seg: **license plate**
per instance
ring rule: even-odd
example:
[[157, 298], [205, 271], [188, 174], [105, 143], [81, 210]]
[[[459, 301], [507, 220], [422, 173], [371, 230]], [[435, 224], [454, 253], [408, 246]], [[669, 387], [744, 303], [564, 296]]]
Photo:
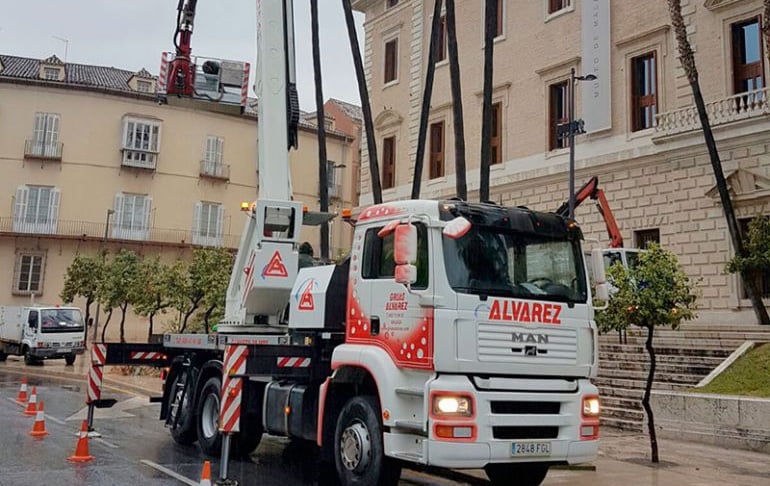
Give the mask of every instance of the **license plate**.
[[69, 353], [71, 352], [71, 348], [59, 348], [58, 350], [57, 348], [57, 353]]
[[551, 453], [551, 442], [513, 442], [511, 452], [513, 456], [521, 457], [522, 456], [549, 456]]

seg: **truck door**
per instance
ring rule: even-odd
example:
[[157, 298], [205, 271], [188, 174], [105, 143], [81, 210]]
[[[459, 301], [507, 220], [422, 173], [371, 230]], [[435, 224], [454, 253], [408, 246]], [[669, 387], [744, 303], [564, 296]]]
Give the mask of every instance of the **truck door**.
[[359, 319], [350, 319], [348, 327], [348, 342], [356, 342], [376, 345], [384, 349], [399, 367], [433, 369], [433, 307], [421, 304], [430, 302], [431, 288], [428, 232], [426, 226], [417, 222], [418, 236], [417, 280], [410, 288], [395, 281], [394, 231], [382, 238], [378, 234], [382, 226], [367, 229], [363, 236], [363, 246], [361, 278], [354, 291], [353, 304], [361, 306]]

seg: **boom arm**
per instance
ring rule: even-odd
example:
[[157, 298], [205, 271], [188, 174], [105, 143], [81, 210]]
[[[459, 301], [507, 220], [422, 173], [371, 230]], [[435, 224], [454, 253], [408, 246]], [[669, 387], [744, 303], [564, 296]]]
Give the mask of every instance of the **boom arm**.
[[[585, 185], [578, 190], [575, 196], [575, 206], [576, 208], [584, 201], [589, 198], [595, 200], [599, 212], [603, 218], [610, 238], [610, 248], [617, 248], [623, 247], [623, 238], [617, 224], [603, 190], [598, 188], [598, 177], [592, 177]], [[567, 217], [568, 213], [568, 203], [564, 203], [557, 209], [556, 213], [563, 217]]]

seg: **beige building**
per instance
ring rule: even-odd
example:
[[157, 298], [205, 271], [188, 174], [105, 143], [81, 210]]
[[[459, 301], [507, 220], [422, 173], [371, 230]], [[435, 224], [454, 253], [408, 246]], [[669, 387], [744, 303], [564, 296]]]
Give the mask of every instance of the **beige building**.
[[[166, 260], [188, 257], [195, 246], [221, 246], [235, 250], [238, 245], [245, 218], [239, 203], [256, 199], [257, 128], [254, 101], [242, 115], [220, 113], [218, 107], [161, 105], [156, 102], [156, 78], [144, 70], [135, 73], [115, 68], [64, 63], [54, 56], [42, 60], [0, 55], [0, 196], [0, 272], [0, 305], [23, 305], [33, 293], [39, 302], [58, 303], [66, 268], [78, 252], [96, 253], [102, 244], [111, 251], [124, 247], [145, 255], [159, 254]], [[333, 207], [352, 207], [356, 196], [357, 133], [331, 129], [326, 139], [335, 177], [331, 188]], [[317, 141], [314, 122], [304, 121], [300, 128], [299, 149], [290, 155], [295, 197], [312, 210], [318, 207]], [[332, 255], [340, 253], [349, 246], [350, 230], [347, 224], [335, 223], [332, 230]], [[147, 331], [142, 319], [132, 317], [126, 329], [128, 339], [144, 339]], [[303, 238], [319, 248], [318, 228], [305, 228]], [[108, 336], [115, 336], [119, 327], [113, 323]]]
[[[689, 86], [680, 65], [665, 1], [556, 0], [500, 1], [494, 68], [491, 198], [506, 205], [525, 205], [538, 210], [555, 210], [567, 197], [568, 150], [556, 127], [568, 119], [570, 69], [575, 68], [578, 74], [595, 73], [600, 79], [577, 87], [576, 113], [585, 119], [589, 134], [577, 137], [577, 185], [595, 174], [606, 191], [627, 245], [640, 247], [653, 240], [674, 252], [702, 289], [700, 322], [751, 323], [755, 320], [738, 278], [723, 271], [732, 250]], [[762, 2], [758, 0], [682, 0], [683, 11], [696, 56], [702, 86], [739, 217], [744, 223], [753, 216], [770, 213], [770, 109], [766, 84], [768, 68], [760, 36]], [[357, 0], [353, 7], [365, 13], [366, 65], [383, 182], [385, 200], [409, 198], [434, 2], [403, 0]], [[478, 197], [483, 69], [483, 2], [456, 2], [470, 197]], [[454, 197], [454, 144], [449, 72], [444, 36], [436, 67], [423, 181], [423, 198]], [[591, 203], [576, 211], [587, 237], [609, 242], [602, 221]], [[363, 152], [361, 205], [371, 203], [367, 152]], [[763, 279], [764, 297], [770, 297], [770, 278]]]

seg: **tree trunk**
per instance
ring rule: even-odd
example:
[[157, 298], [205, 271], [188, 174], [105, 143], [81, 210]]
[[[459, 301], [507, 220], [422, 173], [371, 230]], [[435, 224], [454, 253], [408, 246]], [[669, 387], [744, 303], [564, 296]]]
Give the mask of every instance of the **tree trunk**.
[[[681, 0], [668, 0], [670, 14], [678, 45], [681, 63], [690, 84], [710, 159], [733, 247], [737, 255], [746, 256], [745, 250], [722, 168], [721, 161], [711, 127], [699, 83], [699, 77], [693, 51], [688, 39], [686, 28], [681, 10]], [[762, 301], [761, 294], [756, 282], [749, 278], [744, 273], [740, 273], [747, 294], [752, 304], [753, 309], [758, 322], [764, 325], [770, 325], [770, 318]]]
[[105, 342], [105, 338], [107, 327], [110, 322], [113, 312], [114, 309], [110, 309], [107, 314], [107, 318], [103, 326], [101, 336], [101, 342]]
[[422, 102], [415, 162], [412, 186], [411, 199], [419, 199], [420, 195], [423, 169], [424, 164], [427, 133], [435, 70], [435, 62], [436, 51], [438, 47], [438, 32], [440, 25], [441, 16], [442, 0], [435, 0], [431, 29], [428, 53], [427, 67]]
[[86, 299], [85, 314], [85, 327], [84, 340], [84, 344], [87, 348], [89, 331], [88, 327], [91, 323], [90, 322], [91, 316], [90, 311], [90, 307], [92, 304], [94, 299], [90, 297]]
[[483, 99], [482, 122], [481, 149], [480, 172], [480, 186], [479, 201], [485, 202], [490, 200], [490, 164], [491, 148], [490, 144], [491, 136], [492, 110], [493, 70], [493, 53], [497, 22], [497, 2], [502, 0], [486, 0], [485, 15], [484, 67], [483, 82]]
[[446, 0], [446, 24], [451, 88], [453, 103], [453, 117], [455, 156], [456, 189], [457, 197], [463, 200], [467, 200], [467, 187], [464, 130], [464, 119], [462, 99], [461, 80], [456, 32], [456, 25], [454, 0]]
[[378, 204], [382, 203], [382, 192], [377, 154], [376, 142], [370, 103], [363, 64], [352, 11], [351, 0], [342, 0], [343, 8], [354, 65], [357, 81], [367, 141], [367, 145], [371, 183], [371, 187], [374, 203]]
[[648, 432], [650, 440], [651, 452], [651, 460], [654, 464], [659, 462], [658, 448], [653, 411], [649, 401], [654, 379], [656, 368], [656, 357], [653, 345], [653, 341], [654, 325], [648, 325], [647, 328], [648, 333], [645, 345], [647, 351], [650, 358], [650, 366], [644, 393], [642, 401], [642, 405], [646, 413], [648, 421]]
[[198, 302], [196, 301], [187, 312], [185, 312], [183, 320], [183, 323], [181, 328], [180, 333], [184, 333], [188, 324], [188, 321], [191, 316], [198, 308]]
[[156, 311], [152, 311], [149, 315], [148, 337], [147, 342], [150, 343], [152, 339], [152, 337], [154, 330], [154, 317], [156, 313]]
[[[320, 212], [328, 212], [329, 208], [328, 179], [327, 150], [326, 141], [325, 118], [320, 51], [318, 7], [318, 0], [310, 0], [311, 18], [312, 51], [315, 87], [315, 96], [317, 115], [317, 126], [319, 165], [318, 169], [319, 177]], [[329, 263], [329, 223], [323, 223], [320, 228], [320, 258], [323, 263]], [[206, 325], [208, 329], [208, 321]]]
[[121, 312], [121, 318], [119, 330], [120, 332], [120, 340], [121, 344], [126, 342], [125, 337], [125, 320], [128, 303], [125, 304], [120, 306]]
[[204, 323], [205, 333], [207, 334], [209, 333], [210, 325], [209, 320], [211, 315], [216, 307], [216, 304], [209, 306], [209, 308], [205, 311], [204, 318]]

